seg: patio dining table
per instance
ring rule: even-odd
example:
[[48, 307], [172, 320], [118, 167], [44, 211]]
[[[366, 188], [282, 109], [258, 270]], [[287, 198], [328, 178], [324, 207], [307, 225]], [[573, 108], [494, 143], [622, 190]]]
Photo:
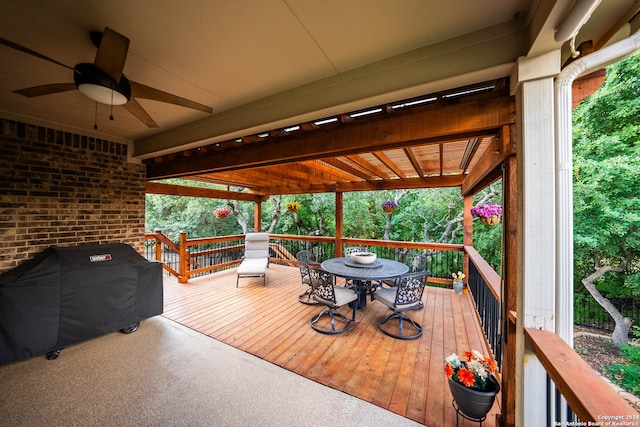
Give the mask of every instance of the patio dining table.
[[353, 281], [359, 296], [359, 308], [366, 308], [366, 296], [368, 292], [374, 289], [377, 285], [372, 285], [371, 282], [379, 282], [386, 279], [393, 279], [405, 274], [409, 271], [409, 267], [403, 263], [393, 260], [382, 258], [377, 258], [372, 264], [359, 264], [352, 261], [350, 257], [340, 257], [326, 260], [321, 263], [321, 268], [326, 271], [340, 277]]

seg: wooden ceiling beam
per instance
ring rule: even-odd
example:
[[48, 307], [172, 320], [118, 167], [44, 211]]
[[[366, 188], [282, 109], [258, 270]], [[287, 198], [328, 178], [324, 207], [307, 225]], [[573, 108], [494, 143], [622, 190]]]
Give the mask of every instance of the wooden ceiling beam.
[[348, 192], [353, 191], [364, 191], [387, 190], [407, 189], [428, 188], [451, 187], [456, 187], [461, 186], [464, 180], [464, 175], [449, 175], [445, 176], [430, 176], [422, 178], [414, 178], [370, 181], [362, 182], [349, 182], [338, 185], [338, 191]]
[[469, 165], [476, 154], [478, 149], [480, 145], [480, 138], [470, 138], [467, 142], [464, 153], [459, 166], [465, 173]]
[[[503, 124], [515, 123], [515, 106], [513, 98], [507, 94], [490, 98], [478, 99], [471, 101], [461, 100], [457, 103], [400, 115], [384, 115], [375, 120], [356, 120], [348, 125], [335, 129], [330, 132], [303, 132], [299, 134], [276, 138], [267, 138], [263, 141], [240, 146], [233, 146], [211, 153], [207, 152], [190, 158], [178, 158], [169, 163], [156, 164], [152, 162], [147, 164], [147, 179], [176, 177], [210, 172], [270, 165], [397, 148], [426, 143], [438, 143], [453, 138], [483, 136], [500, 128]], [[460, 130], [465, 130], [464, 134], [460, 136]]]
[[331, 170], [328, 166], [320, 167], [314, 167], [306, 163], [292, 163], [287, 165], [277, 166], [271, 166], [237, 171], [221, 172], [213, 174], [207, 174], [199, 175], [210, 180], [221, 180], [238, 183], [244, 183], [248, 186], [253, 186], [257, 192], [261, 192], [260, 188], [277, 183], [280, 185], [296, 185], [301, 182], [332, 182], [353, 179], [353, 177], [335, 169]]
[[403, 149], [403, 151], [406, 155], [417, 174], [423, 179], [425, 175], [424, 172], [420, 166], [418, 161], [413, 151], [410, 147], [408, 147]]
[[[292, 173], [288, 171], [295, 171], [293, 176], [296, 182], [300, 182], [319, 181], [323, 182], [330, 181], [335, 181], [343, 179], [352, 179], [350, 178], [344, 178], [342, 173], [338, 173], [326, 166], [322, 167], [314, 167], [314, 165], [307, 162], [298, 162], [281, 167], [286, 169], [287, 173]], [[273, 169], [273, 167], [269, 167], [264, 170], [268, 172]]]
[[461, 174], [459, 175], [433, 176], [422, 178], [415, 178], [367, 181], [322, 184], [271, 186], [263, 188], [264, 194], [306, 194], [315, 193], [338, 192], [372, 191], [387, 190], [450, 187], [457, 187], [461, 186], [464, 180], [465, 176]]
[[358, 177], [352, 174], [348, 173], [341, 169], [331, 165], [327, 162], [323, 160], [314, 160], [312, 161], [305, 162], [309, 167], [314, 169], [318, 169], [332, 176], [336, 177], [336, 181], [339, 180], [351, 180]]
[[373, 179], [374, 177], [363, 172], [349, 165], [338, 159], [330, 158], [320, 160], [332, 166], [352, 175], [354, 177], [360, 178], [366, 180]]
[[397, 167], [394, 163], [383, 151], [377, 151], [372, 153], [375, 157], [395, 174], [400, 178], [404, 179], [407, 178], [401, 169]]
[[202, 175], [194, 175], [192, 176], [184, 177], [182, 179], [208, 183], [213, 184], [222, 185], [230, 187], [239, 187], [244, 188], [250, 190], [254, 190], [258, 188], [258, 186], [249, 184], [243, 181], [236, 181], [223, 179], [217, 176], [213, 177], [206, 176]]
[[463, 195], [472, 194], [482, 189], [487, 183], [486, 177], [491, 176], [490, 180], [493, 180], [497, 169], [507, 156], [514, 155], [516, 152], [515, 131], [512, 126], [505, 125], [497, 137], [493, 139], [470, 173], [466, 177], [461, 189]]
[[373, 174], [373, 176], [384, 179], [389, 177], [384, 172], [366, 160], [360, 155], [355, 154], [346, 157], [354, 163]]
[[200, 197], [204, 198], [223, 199], [241, 200], [246, 201], [265, 201], [265, 196], [245, 193], [196, 187], [185, 186], [170, 184], [166, 184], [154, 182], [146, 182], [146, 194], [158, 194], [178, 196]]

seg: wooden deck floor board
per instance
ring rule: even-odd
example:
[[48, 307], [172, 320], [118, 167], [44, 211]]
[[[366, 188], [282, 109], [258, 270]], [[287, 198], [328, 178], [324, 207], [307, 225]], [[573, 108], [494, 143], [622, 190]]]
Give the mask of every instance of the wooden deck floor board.
[[[299, 270], [290, 267], [271, 265], [267, 273], [267, 285], [263, 286], [262, 278], [242, 279], [237, 289], [235, 269], [189, 280], [189, 284], [179, 284], [175, 278], [165, 278], [165, 317], [322, 384], [342, 391], [432, 427], [455, 425], [455, 413], [451, 405], [451, 396], [443, 371], [445, 357], [454, 352], [476, 349], [486, 353], [486, 344], [469, 295], [455, 296], [450, 289], [426, 288], [423, 300], [426, 308], [408, 313], [425, 328], [421, 339], [405, 341], [386, 336], [377, 327], [378, 320], [391, 313], [382, 303], [369, 301], [366, 308], [358, 310], [356, 322], [347, 333], [336, 335], [322, 335], [311, 329], [309, 321], [323, 307], [300, 304], [296, 297], [306, 289], [301, 285]], [[497, 403], [483, 425], [495, 427], [495, 414], [500, 413]], [[350, 318], [351, 310], [344, 306], [341, 311]], [[472, 424], [461, 419], [460, 426]]]

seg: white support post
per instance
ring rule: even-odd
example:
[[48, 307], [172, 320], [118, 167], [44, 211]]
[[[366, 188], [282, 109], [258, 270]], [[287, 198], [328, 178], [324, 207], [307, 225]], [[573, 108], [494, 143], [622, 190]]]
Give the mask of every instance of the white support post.
[[523, 385], [516, 390], [516, 425], [533, 427], [546, 424], [547, 403], [544, 397], [547, 393], [546, 372], [526, 343], [523, 331], [524, 327], [555, 331], [555, 223], [556, 217], [555, 213], [554, 78], [560, 70], [560, 51], [556, 51], [537, 57], [519, 59], [512, 80], [512, 92], [516, 94], [518, 141], [518, 274], [516, 368], [516, 383]]

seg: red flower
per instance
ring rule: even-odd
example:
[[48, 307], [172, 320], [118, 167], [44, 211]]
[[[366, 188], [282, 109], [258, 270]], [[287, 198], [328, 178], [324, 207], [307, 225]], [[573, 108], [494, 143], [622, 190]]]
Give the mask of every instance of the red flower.
[[459, 381], [467, 387], [473, 387], [473, 386], [475, 382], [475, 377], [474, 373], [470, 370], [465, 368], [460, 368], [458, 372], [458, 377]]
[[487, 364], [491, 373], [497, 372], [497, 366], [495, 362], [491, 359], [489, 357], [485, 357], [484, 362], [485, 363]]
[[445, 375], [449, 378], [451, 378], [453, 374], [453, 368], [448, 364], [446, 365], [445, 366]]
[[469, 361], [475, 358], [475, 357], [472, 351], [465, 351], [462, 353], [462, 357], [466, 358], [466, 361]]

